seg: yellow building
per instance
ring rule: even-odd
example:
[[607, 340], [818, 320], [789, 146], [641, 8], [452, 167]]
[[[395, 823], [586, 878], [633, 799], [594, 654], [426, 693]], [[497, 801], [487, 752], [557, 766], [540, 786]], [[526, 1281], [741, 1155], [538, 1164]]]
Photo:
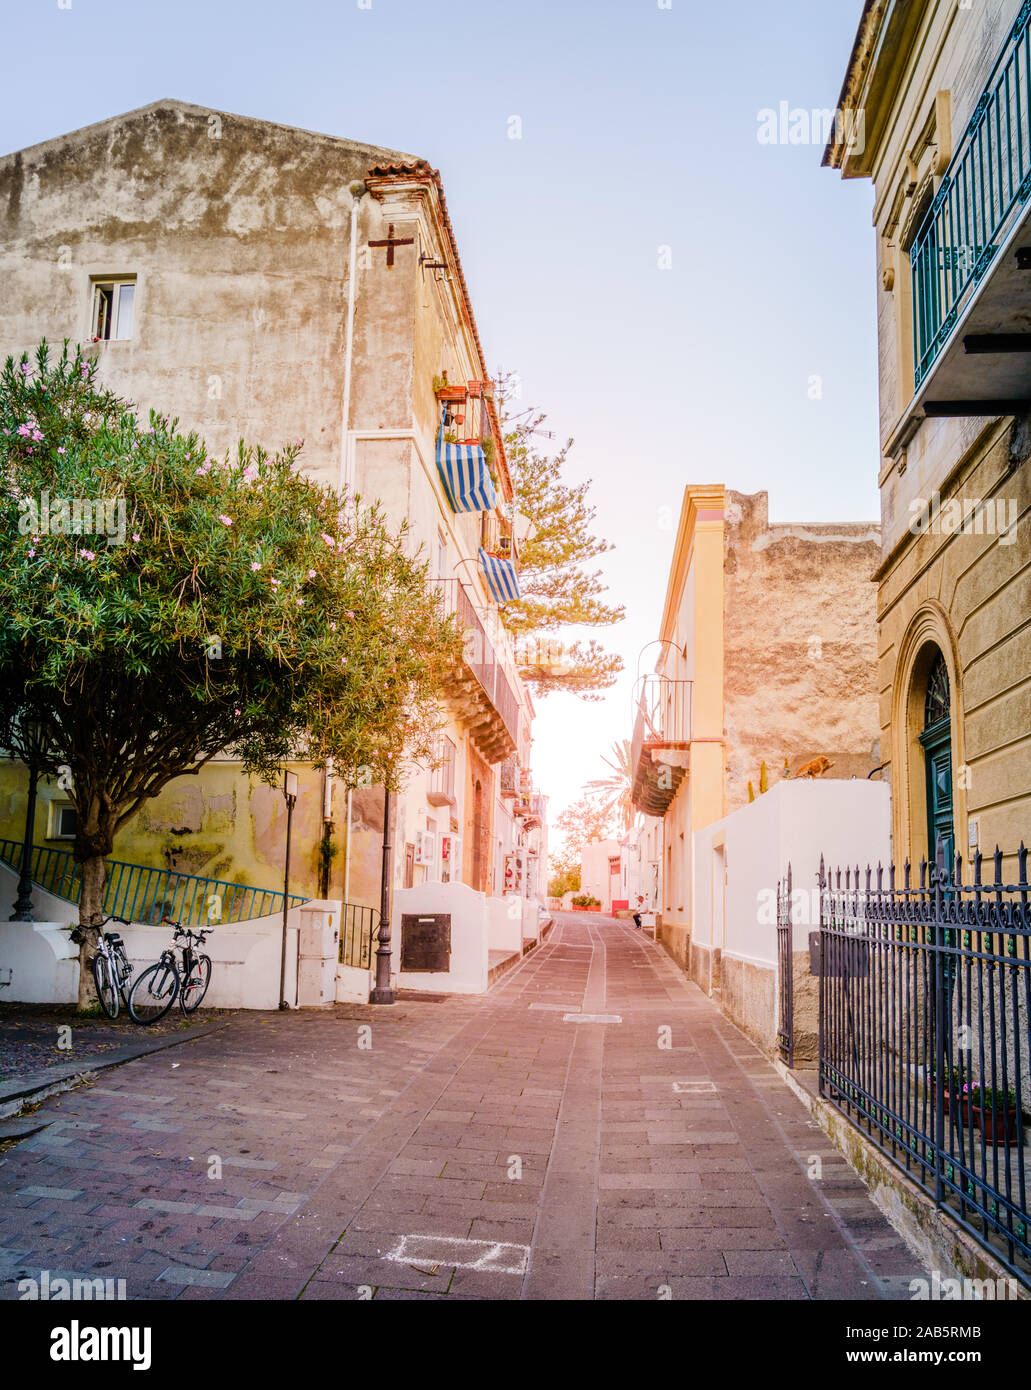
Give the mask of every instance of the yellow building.
[[940, 835], [946, 854], [1005, 850], [1004, 877], [1015, 877], [1013, 854], [1028, 832], [1031, 786], [1031, 542], [1028, 519], [1031, 382], [1031, 54], [1031, 6], [1018, 0], [958, 5], [951, 0], [866, 0], [842, 90], [839, 108], [864, 118], [838, 121], [823, 164], [873, 183], [879, 359], [882, 551], [876, 573], [878, 588], [880, 727], [892, 788], [895, 861], [932, 856]]
[[868, 777], [882, 760], [876, 732], [874, 585], [868, 580], [879, 551], [877, 527], [870, 523], [769, 523], [767, 493], [746, 495], [712, 484], [686, 486], [659, 631], [655, 673], [639, 679], [632, 749], [634, 809], [663, 819], [661, 937], [672, 956], [708, 989], [718, 968], [710, 947], [692, 939], [695, 833], [744, 805], [783, 776], [825, 759], [831, 778]]

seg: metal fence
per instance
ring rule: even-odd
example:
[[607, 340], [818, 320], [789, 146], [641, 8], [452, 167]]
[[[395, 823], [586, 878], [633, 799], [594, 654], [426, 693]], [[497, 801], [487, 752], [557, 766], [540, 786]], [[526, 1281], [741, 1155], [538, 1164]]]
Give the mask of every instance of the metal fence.
[[778, 1045], [781, 1057], [788, 1067], [794, 1067], [794, 1040], [793, 931], [791, 904], [792, 884], [790, 863], [785, 878], [778, 883], [777, 899], [778, 993]]
[[981, 854], [974, 857], [967, 883], [961, 856], [946, 867], [940, 841], [936, 865], [921, 863], [915, 885], [907, 862], [899, 885], [894, 867], [827, 873], [820, 867], [820, 972], [819, 1091], [962, 1226], [1024, 1281], [1031, 1279], [1027, 1179], [1028, 1109], [1031, 1103], [1031, 923], [1026, 848], [1017, 853], [1017, 882], [1004, 883], [1000, 850], [990, 859], [991, 881], [985, 881]]
[[[139, 924], [155, 924], [166, 918], [190, 927], [208, 922], [210, 912], [223, 923], [240, 922], [283, 912], [284, 896], [282, 892], [108, 859], [103, 902], [103, 913], [118, 916]], [[33, 846], [30, 875], [38, 888], [77, 905], [81, 895], [81, 866], [76, 863], [70, 850]], [[0, 859], [20, 872], [23, 848], [21, 842], [0, 839]], [[290, 895], [290, 908], [308, 901], [307, 897]]]
[[371, 969], [374, 948], [373, 944], [380, 917], [379, 909], [355, 904], [344, 903], [339, 941], [339, 962], [344, 965], [362, 969]]

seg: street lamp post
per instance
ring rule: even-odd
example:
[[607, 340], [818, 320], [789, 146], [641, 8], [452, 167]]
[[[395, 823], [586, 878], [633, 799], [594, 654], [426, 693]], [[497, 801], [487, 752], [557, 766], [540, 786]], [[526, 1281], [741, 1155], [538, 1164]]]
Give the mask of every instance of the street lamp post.
[[287, 806], [287, 825], [285, 859], [281, 965], [280, 996], [279, 1010], [286, 1010], [290, 1007], [285, 998], [285, 985], [289, 900], [290, 860], [291, 844], [292, 816], [298, 793], [298, 781], [297, 774], [286, 770], [284, 778], [284, 795]]
[[395, 1004], [395, 993], [391, 983], [390, 879], [392, 864], [390, 836], [390, 825], [392, 801], [392, 792], [384, 788], [384, 816], [382, 858], [380, 919], [376, 957], [376, 984], [370, 995], [370, 1004]]
[[37, 721], [26, 719], [19, 722], [17, 751], [26, 763], [29, 775], [26, 817], [17, 896], [9, 920], [13, 921], [34, 922], [31, 869], [38, 781], [42, 768], [45, 745], [44, 731]]

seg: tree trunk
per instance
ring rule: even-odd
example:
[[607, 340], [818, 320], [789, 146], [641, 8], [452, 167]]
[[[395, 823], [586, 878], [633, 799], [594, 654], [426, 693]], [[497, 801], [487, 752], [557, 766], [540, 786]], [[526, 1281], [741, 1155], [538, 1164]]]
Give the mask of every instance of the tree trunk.
[[79, 962], [78, 1011], [94, 1010], [98, 1005], [92, 969], [92, 961], [96, 953], [100, 934], [99, 928], [104, 916], [103, 901], [106, 876], [106, 856], [96, 853], [81, 863], [81, 893], [79, 907]]

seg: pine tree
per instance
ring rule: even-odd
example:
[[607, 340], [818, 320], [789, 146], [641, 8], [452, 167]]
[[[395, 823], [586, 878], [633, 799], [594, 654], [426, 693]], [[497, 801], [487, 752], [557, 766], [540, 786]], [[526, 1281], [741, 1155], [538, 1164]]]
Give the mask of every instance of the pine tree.
[[521, 675], [537, 695], [563, 689], [590, 701], [602, 698], [597, 692], [613, 685], [624, 664], [617, 654], [606, 652], [594, 639], [567, 641], [556, 635], [566, 627], [604, 627], [623, 621], [624, 609], [604, 602], [606, 588], [600, 570], [585, 568], [613, 546], [592, 532], [597, 509], [588, 501], [589, 482], [571, 485], [562, 478], [572, 438], [551, 454], [542, 452], [536, 441], [548, 433], [541, 428], [547, 416], [534, 408], [514, 411], [511, 396], [512, 376], [501, 372], [498, 386], [506, 452], [516, 494], [515, 513], [531, 522], [530, 534], [520, 543], [519, 580], [522, 598], [505, 606], [505, 624], [517, 640]]

